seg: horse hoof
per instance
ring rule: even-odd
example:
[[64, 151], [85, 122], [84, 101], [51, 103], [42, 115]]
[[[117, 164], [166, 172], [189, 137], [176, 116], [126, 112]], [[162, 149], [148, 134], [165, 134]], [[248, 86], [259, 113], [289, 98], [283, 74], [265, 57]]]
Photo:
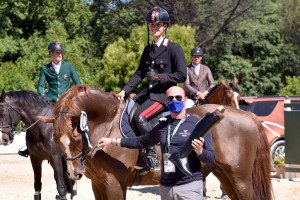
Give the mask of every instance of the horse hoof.
[[34, 200], [41, 200], [41, 194], [35, 194], [34, 196]]
[[58, 200], [67, 200], [67, 198], [60, 197], [59, 195], [56, 195], [55, 199]]

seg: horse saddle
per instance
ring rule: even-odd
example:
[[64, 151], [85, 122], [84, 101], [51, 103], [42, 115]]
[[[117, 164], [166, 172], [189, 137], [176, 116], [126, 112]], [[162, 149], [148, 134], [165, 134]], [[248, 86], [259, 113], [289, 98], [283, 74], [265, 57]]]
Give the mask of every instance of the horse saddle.
[[[121, 133], [124, 138], [130, 137], [134, 137], [142, 135], [137, 131], [133, 122], [132, 123], [132, 118], [135, 112], [140, 105], [140, 104], [131, 99], [132, 100], [126, 100], [126, 104], [121, 115], [120, 121], [120, 125], [119, 123]], [[169, 110], [168, 112], [164, 112], [160, 114], [154, 118], [149, 121], [150, 124], [152, 128], [158, 124], [160, 119], [164, 118], [170, 115], [170, 114]]]

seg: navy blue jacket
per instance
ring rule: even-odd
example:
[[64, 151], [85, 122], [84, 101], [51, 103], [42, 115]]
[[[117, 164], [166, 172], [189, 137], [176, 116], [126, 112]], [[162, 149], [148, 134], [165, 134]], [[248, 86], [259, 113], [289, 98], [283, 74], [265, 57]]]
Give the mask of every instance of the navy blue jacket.
[[[215, 156], [213, 148], [212, 139], [212, 135], [210, 132], [205, 138], [202, 154], [198, 157], [194, 150], [190, 154], [188, 158], [190, 168], [192, 173], [194, 174], [194, 178], [191, 178], [183, 173], [176, 167], [176, 172], [170, 173], [166, 173], [162, 169], [160, 184], [166, 186], [170, 186], [179, 185], [191, 182], [197, 180], [202, 180], [201, 165], [200, 161], [204, 162], [208, 164], [213, 164], [215, 160]], [[142, 136], [137, 137], [133, 138], [121, 138], [121, 146], [129, 148], [142, 148], [154, 145], [160, 142], [161, 150], [163, 155], [166, 151], [165, 147], [166, 143], [168, 127], [168, 120], [160, 123], [149, 132]], [[173, 137], [171, 141], [170, 150], [171, 154], [178, 151], [183, 145], [191, 133], [199, 119], [194, 116], [188, 116], [186, 120], [182, 123], [177, 132]], [[171, 119], [171, 134], [178, 123], [179, 123], [180, 119]], [[161, 160], [162, 165], [164, 164]]]
[[155, 73], [160, 75], [160, 81], [154, 83], [152, 90], [148, 87], [136, 96], [143, 99], [149, 99], [163, 103], [165, 103], [165, 94], [167, 89], [180, 83], [185, 82], [187, 76], [187, 72], [185, 58], [183, 51], [181, 46], [165, 38], [154, 55], [152, 44], [146, 46], [141, 57], [140, 63], [138, 68], [123, 89], [126, 95], [127, 96], [133, 92], [137, 87], [141, 81], [145, 78], [148, 71], [149, 71], [149, 67], [153, 69]]

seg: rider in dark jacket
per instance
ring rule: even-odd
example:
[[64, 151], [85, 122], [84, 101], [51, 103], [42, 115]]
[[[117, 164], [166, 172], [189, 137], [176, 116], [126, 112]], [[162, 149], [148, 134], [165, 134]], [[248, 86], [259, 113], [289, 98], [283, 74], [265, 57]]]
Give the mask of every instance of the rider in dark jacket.
[[[186, 80], [187, 73], [185, 57], [181, 46], [170, 40], [164, 35], [164, 30], [166, 32], [168, 25], [169, 15], [166, 10], [159, 7], [154, 7], [147, 12], [146, 19], [147, 27], [153, 38], [153, 42], [145, 47], [140, 62], [139, 67], [122, 90], [117, 96], [121, 100], [130, 95], [137, 87], [146, 76], [148, 80], [148, 87], [138, 94], [137, 95], [140, 106], [134, 114], [133, 119], [135, 126], [142, 135], [151, 130], [148, 121], [167, 109], [164, 103], [166, 96], [166, 90], [171, 87], [183, 82]], [[150, 169], [159, 169], [159, 164], [156, 155], [154, 146], [147, 148], [147, 155], [151, 164]]]

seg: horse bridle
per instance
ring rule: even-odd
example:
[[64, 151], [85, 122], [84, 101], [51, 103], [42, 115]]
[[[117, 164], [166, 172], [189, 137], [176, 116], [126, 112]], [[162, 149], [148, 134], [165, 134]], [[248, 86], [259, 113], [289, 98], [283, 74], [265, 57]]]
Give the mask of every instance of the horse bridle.
[[[0, 106], [4, 106], [7, 105], [7, 110], [9, 117], [9, 124], [4, 126], [0, 126], [1, 132], [7, 134], [10, 138], [14, 138], [16, 127], [14, 126], [13, 125], [12, 121], [11, 110], [13, 110], [17, 112], [17, 113], [21, 115], [21, 112], [17, 110], [17, 109], [12, 106], [5, 100], [5, 103], [0, 103]], [[4, 128], [8, 128], [11, 129], [7, 132], [4, 132], [2, 129]]]
[[[91, 155], [98, 146], [99, 145], [94, 146], [91, 151], [90, 150], [87, 154], [84, 147], [88, 145], [84, 144], [86, 143], [85, 137], [83, 133], [81, 133], [82, 136], [83, 148], [81, 152], [75, 156], [71, 157], [68, 157], [63, 154], [64, 159], [68, 161], [72, 161], [76, 159], [81, 157], [81, 163], [83, 164], [87, 158], [87, 157]], [[63, 111], [59, 111], [55, 113], [56, 115], [59, 114], [69, 114], [73, 115], [74, 114], [70, 111], [69, 111], [61, 110]], [[66, 133], [68, 133], [74, 130], [78, 125], [78, 123], [77, 123]], [[73, 135], [71, 134], [69, 135], [73, 137]]]
[[[21, 117], [21, 112], [19, 111], [11, 105], [6, 101], [4, 102], [6, 103], [0, 103], [0, 107], [1, 106], [7, 105], [7, 111], [9, 114], [9, 125], [4, 126], [0, 126], [1, 132], [7, 134], [10, 138], [14, 138], [14, 136], [22, 132], [26, 132], [29, 129], [35, 125], [40, 121], [39, 119], [37, 120], [28, 127], [26, 129], [26, 126], [22, 127], [20, 130], [16, 131], [15, 132], [16, 128], [12, 123], [11, 110], [12, 109], [18, 113]], [[5, 132], [1, 129], [3, 128], [10, 128], [10, 130], [9, 132]]]

